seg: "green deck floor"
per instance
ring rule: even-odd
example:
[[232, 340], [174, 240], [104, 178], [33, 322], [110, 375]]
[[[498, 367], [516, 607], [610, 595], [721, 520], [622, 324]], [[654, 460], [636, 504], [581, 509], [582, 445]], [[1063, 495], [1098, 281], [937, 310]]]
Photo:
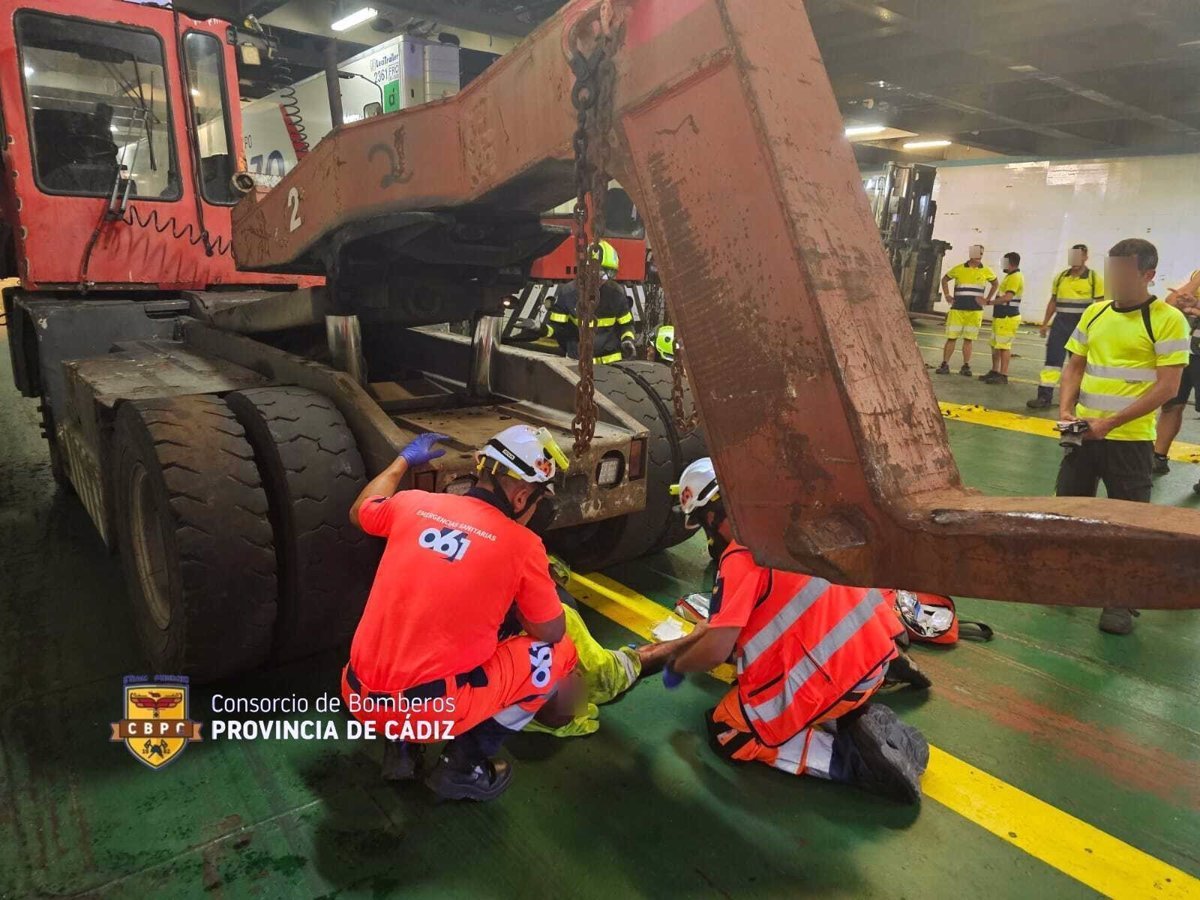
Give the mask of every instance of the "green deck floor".
[[[141, 669], [116, 558], [108, 557], [79, 504], [54, 492], [31, 401], [17, 399], [5, 365], [0, 388], [0, 630], [7, 638], [0, 670], [0, 897], [56, 895], [210, 897], [407, 896], [467, 897], [790, 896], [805, 894], [865, 897], [937, 896], [1092, 897], [1096, 892], [932, 800], [916, 813], [844, 788], [755, 768], [732, 768], [714, 759], [702, 740], [701, 715], [725, 687], [709, 678], [695, 678], [672, 695], [650, 681], [604, 711], [600, 733], [574, 742], [522, 735], [509, 748], [519, 762], [514, 786], [501, 801], [486, 805], [434, 804], [420, 786], [391, 787], [378, 781], [379, 744], [341, 742], [199, 743], [161, 772], [149, 772], [108, 739], [108, 723], [121, 716], [121, 676]], [[1145, 613], [1128, 639], [1096, 631], [1097, 612], [963, 600], [961, 613], [995, 625], [999, 636], [992, 644], [917, 651], [937, 684], [926, 700], [897, 694], [886, 699], [944, 750], [1194, 876], [1200, 867], [1200, 613]], [[989, 493], [1050, 493], [1058, 450], [1047, 438], [951, 421], [949, 434], [967, 482]], [[702, 578], [703, 550], [695, 542], [607, 574], [667, 605]], [[316, 695], [335, 688], [338, 659], [326, 658], [221, 685], [223, 693], [244, 696]], [[994, 388], [950, 375], [934, 380], [941, 399], [1023, 412], [1031, 385]], [[1156, 487], [1155, 502], [1195, 506], [1200, 466], [1178, 464]], [[1023, 333], [1013, 373], [1035, 380], [1041, 345]], [[631, 639], [624, 629], [586, 610], [595, 634], [611, 646]], [[207, 721], [207, 692], [194, 691], [192, 717]], [[1182, 439], [1200, 442], [1200, 424], [1189, 410]], [[920, 328], [919, 344], [940, 346], [935, 328]]]

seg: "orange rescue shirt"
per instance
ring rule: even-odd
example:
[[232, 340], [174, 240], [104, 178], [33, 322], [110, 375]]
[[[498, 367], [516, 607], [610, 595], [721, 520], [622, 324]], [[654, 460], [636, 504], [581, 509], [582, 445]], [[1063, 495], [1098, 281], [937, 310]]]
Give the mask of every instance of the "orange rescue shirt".
[[468, 671], [482, 664], [496, 652], [499, 628], [514, 601], [527, 621], [536, 624], [550, 621], [561, 615], [562, 607], [549, 572], [546, 550], [538, 537], [483, 498], [407, 490], [390, 497], [371, 497], [359, 508], [359, 523], [365, 532], [388, 540], [351, 647], [349, 663], [367, 690], [392, 692]]

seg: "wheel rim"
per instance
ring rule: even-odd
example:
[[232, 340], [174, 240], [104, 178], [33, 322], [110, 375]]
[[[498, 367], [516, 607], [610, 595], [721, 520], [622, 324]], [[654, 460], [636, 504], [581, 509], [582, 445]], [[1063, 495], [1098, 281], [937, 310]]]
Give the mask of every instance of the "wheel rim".
[[152, 619], [157, 627], [165, 630], [171, 622], [171, 612], [168, 598], [167, 555], [147, 470], [139, 462], [133, 471], [130, 487], [131, 534], [133, 555], [143, 598]]

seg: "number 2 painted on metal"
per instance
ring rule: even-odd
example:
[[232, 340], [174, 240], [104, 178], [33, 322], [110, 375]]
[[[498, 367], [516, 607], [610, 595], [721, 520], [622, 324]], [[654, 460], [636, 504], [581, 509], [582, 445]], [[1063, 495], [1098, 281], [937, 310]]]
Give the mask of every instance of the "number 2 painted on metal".
[[291, 211], [291, 215], [289, 223], [289, 231], [293, 232], [302, 225], [302, 219], [299, 214], [299, 208], [300, 198], [298, 188], [292, 187], [289, 191], [287, 199], [288, 206]]

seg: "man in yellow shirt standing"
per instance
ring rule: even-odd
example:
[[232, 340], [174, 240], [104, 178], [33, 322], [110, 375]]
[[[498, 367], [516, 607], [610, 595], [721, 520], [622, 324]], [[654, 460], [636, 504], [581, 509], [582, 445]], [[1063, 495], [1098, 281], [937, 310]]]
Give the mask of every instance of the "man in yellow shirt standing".
[[[970, 364], [974, 341], [977, 337], [983, 320], [983, 306], [990, 304], [996, 292], [998, 283], [995, 273], [981, 262], [984, 250], [983, 245], [971, 245], [969, 261], [955, 266], [942, 277], [941, 285], [943, 294], [951, 306], [946, 318], [946, 339], [941, 366], [936, 370], [936, 374], [950, 374], [949, 362], [954, 353], [958, 338], [963, 338], [963, 363], [960, 374], [968, 377], [972, 375]], [[956, 282], [952, 296], [949, 287], [950, 280]]]
[[1021, 320], [1020, 305], [1023, 297], [1024, 279], [1020, 269], [1020, 253], [1010, 252], [1003, 257], [1004, 277], [1000, 283], [998, 300], [993, 309], [991, 346], [992, 350], [992, 369], [979, 379], [986, 383], [1006, 385], [1014, 338]]
[[1058, 274], [1053, 281], [1052, 293], [1040, 331], [1042, 338], [1047, 340], [1044, 366], [1041, 373], [1037, 396], [1025, 404], [1032, 409], [1051, 408], [1054, 389], [1061, 379], [1066, 352], [1066, 343], [1078, 325], [1083, 312], [1093, 303], [1104, 298], [1104, 283], [1101, 275], [1088, 267], [1088, 247], [1081, 243], [1072, 246], [1068, 254], [1069, 267]]
[[[1060, 427], [1065, 434], [1082, 428], [1082, 442], [1072, 447], [1066, 442], [1055, 489], [1058, 496], [1096, 496], [1101, 480], [1110, 499], [1150, 502], [1157, 410], [1178, 393], [1184, 366], [1188, 364], [1190, 341], [1185, 314], [1150, 294], [1148, 288], [1156, 273], [1158, 255], [1153, 243], [1140, 239], [1125, 239], [1110, 248], [1107, 269], [1112, 300], [1090, 304], [1065, 347], [1072, 354], [1064, 366], [1060, 398]], [[1104, 608], [1099, 624], [1100, 630], [1114, 634], [1131, 633], [1135, 609]]]

